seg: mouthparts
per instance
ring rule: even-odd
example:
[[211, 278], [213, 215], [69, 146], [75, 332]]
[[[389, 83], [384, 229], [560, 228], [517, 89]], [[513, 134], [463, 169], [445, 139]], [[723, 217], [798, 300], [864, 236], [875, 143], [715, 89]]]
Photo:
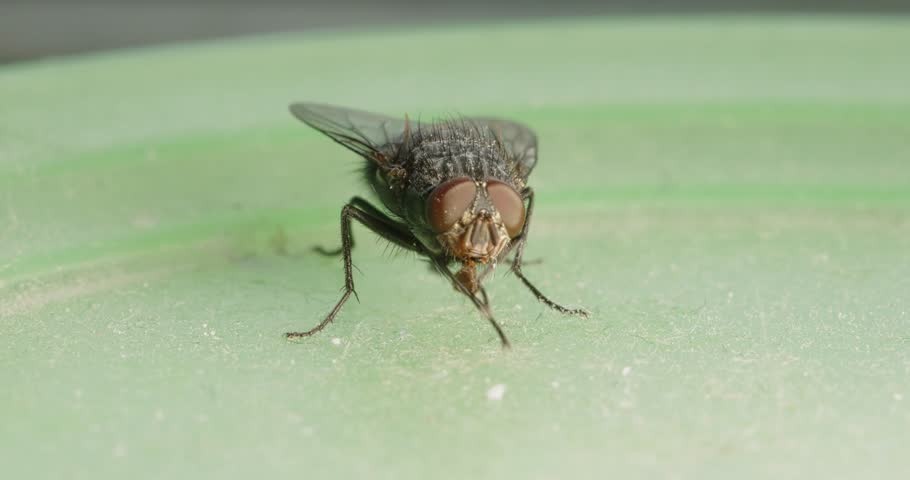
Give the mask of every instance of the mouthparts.
[[488, 212], [480, 212], [468, 226], [460, 237], [458, 257], [471, 259], [484, 264], [495, 260], [509, 242], [509, 237]]

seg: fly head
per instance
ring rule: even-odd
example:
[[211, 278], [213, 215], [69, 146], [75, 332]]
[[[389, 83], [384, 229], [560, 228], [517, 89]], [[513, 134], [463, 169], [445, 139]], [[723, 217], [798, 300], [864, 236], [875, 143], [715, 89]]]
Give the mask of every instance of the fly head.
[[437, 240], [449, 255], [464, 265], [459, 277], [472, 292], [480, 287], [470, 280], [473, 276], [467, 270], [473, 272], [476, 264], [495, 264], [510, 242], [520, 234], [525, 220], [525, 205], [519, 193], [507, 183], [493, 179], [480, 181], [467, 177], [460, 177], [448, 181], [434, 189], [425, 202], [427, 221], [437, 235]]

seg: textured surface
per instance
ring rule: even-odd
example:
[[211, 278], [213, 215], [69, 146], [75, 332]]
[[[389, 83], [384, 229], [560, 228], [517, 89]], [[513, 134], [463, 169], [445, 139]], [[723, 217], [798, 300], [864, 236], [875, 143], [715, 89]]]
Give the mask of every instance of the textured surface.
[[[0, 70], [0, 461], [12, 478], [136, 478], [288, 475], [402, 478], [603, 477], [607, 472], [649, 478], [885, 477], [907, 471], [906, 446], [910, 441], [910, 163], [910, 64], [905, 60], [910, 26], [904, 19], [792, 18], [637, 19], [356, 35], [285, 36], [31, 64]], [[314, 324], [334, 304], [342, 283], [341, 262], [311, 255], [309, 245], [338, 243], [338, 207], [358, 192], [355, 157], [289, 117], [287, 102], [311, 99], [393, 113], [510, 115], [539, 130], [541, 163], [530, 179], [540, 195], [527, 258], [542, 258], [526, 272], [556, 299], [592, 309], [592, 319], [564, 318], [545, 310], [509, 275], [490, 282], [493, 305], [516, 348], [501, 353], [494, 332], [442, 281], [409, 256], [391, 257], [361, 229], [355, 257], [359, 296], [321, 336], [295, 344], [280, 334]]]

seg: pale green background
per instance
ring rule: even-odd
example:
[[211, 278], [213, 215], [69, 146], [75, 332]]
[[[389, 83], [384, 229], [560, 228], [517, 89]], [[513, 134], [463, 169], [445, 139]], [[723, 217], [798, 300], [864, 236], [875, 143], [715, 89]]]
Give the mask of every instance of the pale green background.
[[[903, 477], [910, 468], [910, 287], [910, 19], [874, 17], [655, 17], [499, 26], [265, 37], [197, 46], [178, 46], [0, 68], [0, 463], [5, 478], [326, 478], [866, 478]], [[526, 271], [554, 299], [590, 308], [591, 319], [564, 318], [543, 308], [512, 276], [498, 275], [489, 285], [496, 313], [516, 348], [503, 353], [492, 330], [446, 283], [409, 255], [389, 255], [361, 229], [355, 257], [360, 305], [353, 301], [322, 335], [292, 344], [281, 333], [314, 325], [333, 305], [343, 285], [340, 261], [310, 254], [311, 244], [336, 245], [338, 209], [351, 194], [363, 193], [354, 156], [294, 121], [285, 108], [293, 100], [317, 100], [397, 114], [495, 114], [523, 120], [541, 136], [541, 161], [531, 180], [540, 196], [527, 257], [544, 259]], [[486, 398], [495, 384], [507, 386], [501, 401]]]

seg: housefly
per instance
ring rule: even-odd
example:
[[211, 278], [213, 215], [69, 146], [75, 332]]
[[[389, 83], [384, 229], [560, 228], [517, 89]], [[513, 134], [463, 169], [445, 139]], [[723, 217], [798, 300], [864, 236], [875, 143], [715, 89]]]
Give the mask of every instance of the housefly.
[[537, 161], [537, 138], [533, 131], [521, 124], [496, 118], [462, 118], [423, 123], [339, 107], [315, 103], [293, 103], [289, 109], [294, 116], [365, 159], [363, 175], [387, 211], [382, 210], [360, 197], [354, 196], [341, 210], [341, 247], [336, 250], [315, 249], [324, 255], [342, 255], [345, 275], [344, 291], [339, 301], [320, 323], [308, 331], [286, 333], [288, 338], [306, 337], [320, 331], [334, 319], [352, 294], [356, 296], [352, 272], [352, 219], [393, 244], [427, 258], [436, 271], [448, 279], [457, 291], [465, 295], [495, 329], [504, 347], [510, 346], [507, 338], [492, 314], [488, 297], [482, 282], [497, 264], [514, 251], [510, 269], [541, 302], [564, 314], [587, 316], [586, 310], [563, 307], [551, 300], [527, 279], [522, 270], [522, 257], [527, 240], [534, 202], [534, 191], [526, 183]]

